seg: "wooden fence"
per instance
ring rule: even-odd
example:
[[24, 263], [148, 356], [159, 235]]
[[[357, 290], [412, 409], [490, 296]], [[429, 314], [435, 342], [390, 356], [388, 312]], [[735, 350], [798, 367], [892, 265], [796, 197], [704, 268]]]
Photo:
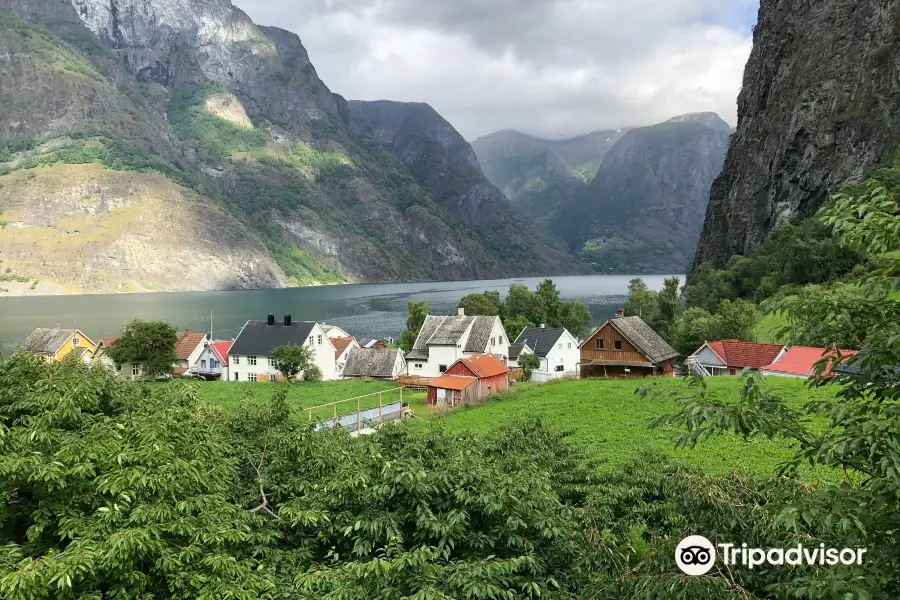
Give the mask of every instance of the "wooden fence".
[[[350, 416], [355, 415], [355, 419], [349, 419], [351, 427], [348, 429], [354, 429], [357, 433], [363, 429], [364, 419], [362, 415], [366, 414], [366, 423], [370, 422], [375, 425], [379, 425], [387, 420], [404, 420], [405, 412], [403, 405], [403, 388], [399, 387], [365, 395], [307, 408], [309, 422], [313, 423], [313, 411], [324, 408], [331, 408], [331, 416], [322, 423], [330, 423], [334, 426], [347, 426], [341, 421], [347, 421]], [[384, 403], [384, 395], [399, 391], [399, 402]], [[346, 412], [338, 410], [338, 405], [356, 402], [356, 410]], [[378, 396], [378, 406], [373, 403], [366, 402], [367, 407], [363, 408], [363, 401]], [[394, 410], [399, 403], [399, 414]], [[393, 410], [389, 412], [384, 411], [389, 406]]]
[[397, 381], [401, 388], [407, 388], [420, 389], [424, 390], [427, 389], [429, 383], [435, 378], [407, 375], [400, 375]]

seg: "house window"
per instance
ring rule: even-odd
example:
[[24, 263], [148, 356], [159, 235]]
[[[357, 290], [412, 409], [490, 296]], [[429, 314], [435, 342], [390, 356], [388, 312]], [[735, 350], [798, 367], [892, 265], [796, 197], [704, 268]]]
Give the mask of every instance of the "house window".
[[734, 369], [730, 369], [729, 372], [730, 375], [734, 375], [736, 374], [736, 370]]
[[447, 368], [447, 365], [439, 365], [438, 369], [440, 373], [442, 373], [446, 372]]
[[117, 371], [121, 371], [122, 367], [122, 365], [120, 364], [116, 364], [116, 369]]
[[207, 365], [207, 361], [204, 359], [205, 360], [201, 360], [201, 368], [203, 368], [205, 369]]
[[599, 351], [604, 349], [604, 340], [601, 338], [596, 340], [596, 347]]
[[239, 365], [240, 363], [239, 357], [235, 356], [236, 357], [232, 357], [233, 362], [235, 365]]
[[563, 345], [561, 342], [559, 345], [559, 349], [561, 350], [563, 349]]
[[615, 350], [620, 351], [622, 350], [622, 342], [618, 340], [617, 339], [614, 343], [614, 346]]
[[308, 344], [309, 346], [313, 346], [314, 344], [314, 340], [313, 336], [310, 336], [308, 339]]
[[501, 335], [499, 338], [499, 343], [500, 345], [504, 345], [504, 337]]
[[572, 349], [572, 343], [568, 343], [568, 349]]
[[257, 364], [257, 357], [255, 356], [249, 356], [248, 359], [248, 364], [251, 366], [256, 366]]
[[78, 346], [80, 345], [80, 339], [76, 336], [77, 337], [73, 337], [73, 346], [77, 347]]
[[422, 369], [423, 367], [424, 366], [420, 363], [416, 363], [418, 364], [414, 364], [414, 368], [418, 369]]
[[236, 372], [234, 374], [234, 379], [235, 381], [239, 381], [239, 374], [240, 373]]
[[273, 375], [269, 375], [269, 382], [271, 383], [275, 383], [276, 381], [276, 375], [272, 374]]
[[496, 345], [496, 338], [494, 337], [492, 337], [490, 343], [491, 347], [492, 346]]
[[555, 367], [555, 371], [558, 372], [563, 372], [564, 370], [564, 366], [562, 365], [558, 365]]
[[248, 381], [255, 382], [257, 382], [258, 381], [257, 376], [257, 374], [253, 373], [252, 374], [248, 374]]
[[318, 339], [317, 341], [318, 345], [322, 345], [323, 342], [322, 335], [318, 335]]
[[135, 376], [139, 376], [140, 374], [140, 365], [139, 363], [136, 363], [132, 364], [132, 375]]

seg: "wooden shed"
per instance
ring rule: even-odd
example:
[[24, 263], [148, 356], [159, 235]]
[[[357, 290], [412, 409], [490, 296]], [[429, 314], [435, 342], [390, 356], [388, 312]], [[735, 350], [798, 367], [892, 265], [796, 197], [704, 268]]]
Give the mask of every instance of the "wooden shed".
[[502, 361], [491, 355], [479, 355], [461, 359], [449, 367], [445, 373], [428, 384], [427, 400], [429, 405], [454, 406], [464, 403], [476, 402], [508, 388], [509, 369]]
[[675, 363], [679, 354], [638, 316], [626, 317], [619, 310], [619, 315], [614, 319], [607, 321], [581, 344], [580, 377], [585, 378], [616, 377], [643, 377], [655, 375], [673, 375]]

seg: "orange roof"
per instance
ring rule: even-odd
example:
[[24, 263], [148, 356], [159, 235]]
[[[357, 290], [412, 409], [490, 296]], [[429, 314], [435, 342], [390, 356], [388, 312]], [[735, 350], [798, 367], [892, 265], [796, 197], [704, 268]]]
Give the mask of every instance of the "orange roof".
[[355, 340], [353, 337], [339, 337], [335, 338], [329, 338], [335, 348], [335, 359], [338, 359], [344, 352]]
[[443, 375], [429, 382], [428, 387], [461, 391], [465, 389], [477, 381], [477, 378], [464, 376], [452, 375]]
[[[769, 365], [762, 367], [761, 370], [794, 375], [815, 376], [815, 364], [825, 356], [835, 357], [835, 352], [822, 348], [798, 346], [794, 346], [789, 348], [779, 360]], [[857, 354], [855, 350], [839, 350], [843, 360], [847, 357]], [[835, 365], [829, 364], [824, 373], [829, 374]]]
[[501, 361], [492, 355], [479, 355], [460, 359], [466, 366], [480, 378], [492, 377], [510, 372], [509, 368]]
[[102, 343], [103, 346], [108, 347], [114, 342], [118, 339], [118, 336], [114, 336], [110, 337], [104, 337], [100, 338], [99, 342]]
[[227, 341], [225, 342], [219, 342], [210, 344], [210, 347], [214, 353], [222, 363], [224, 366], [228, 366], [228, 352], [233, 342], [231, 341]]
[[772, 344], [767, 344], [730, 339], [730, 340], [707, 342], [708, 346], [725, 362], [728, 367], [737, 368], [744, 368], [748, 367], [758, 369], [772, 363], [784, 349], [784, 345]]
[[195, 333], [190, 330], [183, 332], [178, 332], [177, 341], [175, 349], [176, 357], [180, 360], [187, 360], [196, 348], [206, 340], [206, 333]]

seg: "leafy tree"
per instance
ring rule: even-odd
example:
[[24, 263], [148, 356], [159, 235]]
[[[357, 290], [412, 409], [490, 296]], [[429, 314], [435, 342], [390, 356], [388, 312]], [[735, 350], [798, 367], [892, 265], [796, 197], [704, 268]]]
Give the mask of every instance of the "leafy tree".
[[546, 279], [538, 285], [536, 293], [536, 300], [535, 313], [531, 315], [532, 321], [539, 325], [544, 323], [552, 327], [559, 327], [561, 302], [560, 292], [552, 280]]
[[314, 364], [310, 364], [304, 371], [303, 376], [304, 381], [309, 382], [319, 382], [323, 380], [323, 374], [321, 370], [318, 366]]
[[652, 323], [658, 321], [659, 309], [658, 293], [649, 289], [645, 282], [640, 278], [634, 278], [628, 284], [629, 293], [623, 308], [626, 316], [639, 316], [648, 323]]
[[413, 348], [417, 337], [425, 320], [431, 313], [430, 305], [425, 301], [410, 301], [408, 304], [409, 312], [405, 330], [401, 334], [398, 343], [405, 353], [409, 353]]
[[301, 372], [307, 371], [313, 365], [314, 355], [312, 348], [306, 345], [288, 344], [279, 347], [274, 350], [272, 354], [273, 363], [275, 367], [287, 380], [291, 381]]
[[519, 316], [514, 318], [506, 318], [503, 322], [507, 338], [512, 342], [521, 334], [524, 329], [533, 325], [525, 316]]
[[175, 349], [178, 339], [176, 330], [170, 324], [160, 321], [152, 321], [134, 320], [126, 328], [122, 335], [110, 345], [108, 352], [111, 359], [118, 364], [124, 364], [139, 361], [142, 365], [142, 371], [144, 376], [151, 379], [164, 376], [170, 376], [177, 360]]
[[458, 304], [458, 308], [464, 309], [466, 315], [475, 316], [499, 316], [503, 317], [504, 306], [500, 298], [500, 293], [496, 291], [486, 291], [480, 294], [470, 294], [463, 297]]
[[535, 311], [535, 300], [534, 293], [529, 290], [527, 286], [519, 284], [511, 284], [505, 300], [505, 316], [509, 319], [514, 319], [522, 317], [531, 322]]
[[527, 354], [521, 354], [519, 358], [518, 362], [523, 371], [523, 381], [530, 381], [534, 370], [540, 369], [541, 361], [537, 355], [530, 353]]
[[703, 308], [690, 307], [679, 317], [672, 337], [674, 347], [684, 355], [692, 353], [706, 341], [726, 339], [739, 339], [747, 341], [753, 341], [753, 330], [759, 319], [759, 313], [755, 305], [750, 302], [725, 300], [721, 302], [716, 313], [711, 314]]
[[568, 330], [576, 339], [583, 340], [592, 332], [593, 318], [587, 305], [582, 302], [576, 301], [568, 301], [560, 304], [559, 315], [559, 326]]

